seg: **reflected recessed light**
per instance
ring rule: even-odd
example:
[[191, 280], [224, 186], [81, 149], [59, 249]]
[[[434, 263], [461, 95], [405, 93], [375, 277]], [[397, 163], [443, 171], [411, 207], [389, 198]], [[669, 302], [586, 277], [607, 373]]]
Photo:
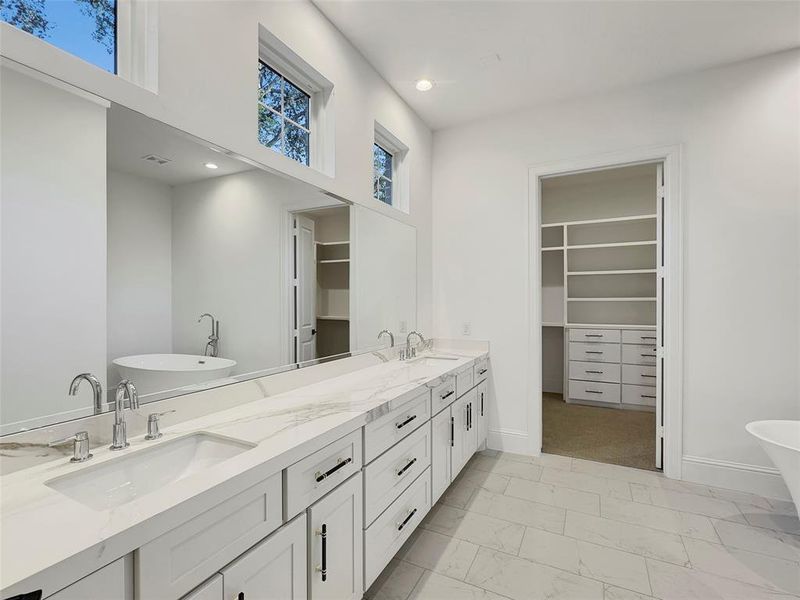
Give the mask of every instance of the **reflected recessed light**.
[[217, 169], [218, 167], [219, 166], [213, 163], [209, 162], [207, 163], [205, 163], [205, 167], [209, 169]]
[[433, 88], [434, 84], [431, 80], [425, 79], [421, 79], [416, 82], [416, 89], [419, 91], [428, 91]]

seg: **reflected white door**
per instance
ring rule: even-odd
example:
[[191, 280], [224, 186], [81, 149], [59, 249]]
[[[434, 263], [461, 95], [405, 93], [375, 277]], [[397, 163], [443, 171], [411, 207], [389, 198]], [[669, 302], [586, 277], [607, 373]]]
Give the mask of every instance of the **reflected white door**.
[[657, 209], [657, 306], [656, 310], [657, 338], [657, 368], [655, 417], [656, 415], [656, 446], [655, 467], [663, 470], [664, 432], [664, 412], [663, 408], [664, 372], [664, 318], [663, 307], [665, 283], [665, 260], [663, 227], [665, 206], [665, 188], [663, 163], [658, 163], [657, 168], [656, 187]]
[[316, 359], [316, 264], [315, 241], [315, 222], [309, 218], [298, 215], [295, 218], [295, 263], [296, 291], [295, 302], [297, 349], [297, 361], [301, 362]]

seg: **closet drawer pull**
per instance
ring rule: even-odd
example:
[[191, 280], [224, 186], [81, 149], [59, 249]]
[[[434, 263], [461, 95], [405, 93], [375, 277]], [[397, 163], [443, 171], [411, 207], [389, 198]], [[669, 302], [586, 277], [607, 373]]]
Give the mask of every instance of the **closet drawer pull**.
[[597, 370], [585, 370], [585, 373], [590, 374], [603, 374], [604, 372], [605, 371]]
[[603, 351], [594, 351], [586, 350], [585, 353], [588, 354], [603, 354]]
[[351, 462], [352, 462], [352, 458], [348, 457], [347, 459], [337, 459], [337, 464], [326, 472], [322, 473], [318, 471], [315, 475], [316, 482], [321, 482], [328, 477]]
[[413, 415], [408, 417], [407, 416], [406, 420], [401, 423], [396, 423], [396, 428], [399, 429], [403, 428], [405, 426], [417, 418], [417, 415]]
[[657, 376], [656, 375], [644, 374], [639, 375], [644, 378], [657, 378]]
[[585, 337], [600, 338], [604, 337], [604, 335], [602, 334], [585, 334]]
[[592, 390], [586, 390], [586, 393], [599, 394], [603, 394], [603, 392], [602, 391]]
[[454, 394], [456, 392], [453, 390], [451, 390], [446, 393], [442, 395], [440, 395], [440, 399], [444, 400], [445, 399]]
[[412, 509], [403, 521], [399, 523], [397, 523], [397, 530], [400, 531], [404, 528], [415, 514], [417, 512], [417, 508]]
[[415, 458], [410, 459], [403, 467], [396, 472], [397, 477], [401, 477], [417, 460], [416, 456]]
[[640, 396], [641, 398], [656, 399], [656, 396], [654, 395], [650, 395], [640, 394]]
[[641, 354], [642, 358], [643, 357], [653, 358], [657, 356], [654, 354]]

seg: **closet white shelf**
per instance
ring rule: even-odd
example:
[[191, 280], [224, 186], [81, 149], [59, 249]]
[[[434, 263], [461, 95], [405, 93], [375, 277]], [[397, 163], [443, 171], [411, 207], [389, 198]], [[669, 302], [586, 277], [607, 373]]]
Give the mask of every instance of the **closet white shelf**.
[[335, 246], [348, 245], [350, 244], [349, 240], [345, 240], [343, 241], [321, 242], [316, 242], [317, 245], [324, 246]]
[[560, 322], [542, 322], [542, 326], [545, 327], [564, 327], [564, 323]]
[[569, 276], [579, 276], [602, 275], [617, 275], [640, 274], [655, 274], [657, 269], [629, 269], [627, 270], [609, 270], [587, 271], [575, 271], [565, 273]]
[[576, 298], [567, 298], [567, 302], [654, 302], [658, 299], [655, 297], [591, 297], [593, 298], [580, 297]]
[[595, 323], [567, 323], [564, 327], [573, 328], [590, 328], [595, 329], [599, 328], [622, 329], [642, 329], [655, 330], [656, 326], [652, 324], [617, 324]]
[[565, 247], [561, 246], [556, 246], [558, 247], [544, 247], [540, 249], [543, 251], [563, 251]]
[[319, 315], [316, 317], [318, 320], [341, 321], [348, 321], [351, 319], [347, 316], [331, 315]]
[[645, 214], [643, 215], [635, 215], [631, 216], [596, 219], [571, 221], [542, 224], [541, 228], [552, 227], [560, 227], [578, 225], [583, 225], [609, 223], [657, 219], [658, 215], [656, 214]]
[[568, 245], [566, 250], [581, 249], [609, 248], [620, 247], [627, 247], [644, 246], [657, 245], [657, 240], [648, 240], [646, 241], [620, 242], [610, 243], [575, 245]]
[[348, 258], [346, 259], [322, 259], [318, 261], [318, 263], [323, 264], [349, 263], [350, 259]]

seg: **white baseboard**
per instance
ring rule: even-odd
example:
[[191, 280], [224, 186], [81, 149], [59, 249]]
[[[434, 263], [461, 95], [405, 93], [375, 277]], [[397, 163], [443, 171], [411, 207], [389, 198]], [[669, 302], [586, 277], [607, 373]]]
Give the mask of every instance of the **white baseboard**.
[[779, 471], [774, 468], [692, 456], [682, 456], [682, 478], [687, 481], [723, 488], [738, 490], [757, 494], [765, 497], [786, 500], [791, 500], [788, 490]]
[[528, 432], [515, 430], [489, 430], [487, 448], [506, 452], [526, 455], [530, 454]]

